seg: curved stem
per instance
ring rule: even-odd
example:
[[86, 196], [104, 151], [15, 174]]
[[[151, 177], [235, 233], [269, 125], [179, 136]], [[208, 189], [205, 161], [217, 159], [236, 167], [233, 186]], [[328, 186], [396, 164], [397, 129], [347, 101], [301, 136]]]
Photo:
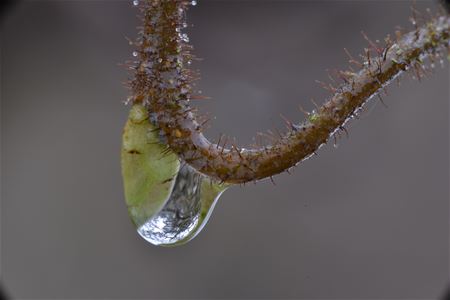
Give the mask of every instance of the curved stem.
[[313, 154], [353, 117], [366, 101], [376, 95], [394, 79], [408, 69], [421, 70], [423, 61], [426, 56], [438, 56], [449, 47], [450, 21], [449, 16], [440, 16], [409, 33], [397, 37], [396, 43], [387, 38], [385, 46], [381, 47], [369, 41], [373, 50], [366, 51], [366, 58], [358, 72], [342, 72], [344, 84], [334, 90], [334, 94], [316, 111], [309, 115], [306, 121], [300, 124], [290, 124], [291, 129], [272, 145], [256, 149], [240, 149], [234, 146], [228, 147], [212, 143], [202, 134], [202, 126], [197, 122], [189, 103], [192, 96], [191, 84], [197, 75], [186, 67], [193, 58], [187, 36], [181, 32], [185, 21], [185, 12], [190, 2], [182, 0], [149, 0], [139, 5], [143, 15], [143, 28], [137, 41], [139, 61], [137, 63], [135, 77], [131, 84], [133, 94], [131, 101], [144, 103], [149, 111], [151, 121], [160, 128], [161, 137], [178, 156], [200, 172], [225, 182], [242, 183], [263, 179], [287, 170]]

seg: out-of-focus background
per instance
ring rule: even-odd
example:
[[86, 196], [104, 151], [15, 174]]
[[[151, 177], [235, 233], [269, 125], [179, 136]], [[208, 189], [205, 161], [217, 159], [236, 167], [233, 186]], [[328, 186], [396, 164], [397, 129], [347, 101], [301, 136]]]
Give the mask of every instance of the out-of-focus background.
[[[443, 293], [449, 277], [449, 72], [447, 61], [442, 69], [437, 61], [434, 75], [419, 82], [408, 75], [402, 79], [400, 88], [393, 84], [384, 100], [388, 109], [376, 100], [368, 104], [359, 120], [348, 124], [349, 139], [343, 137], [335, 149], [331, 143], [289, 174], [285, 173], [275, 177], [276, 185], [266, 181], [243, 188], [233, 187], [224, 193], [204, 231], [188, 245], [175, 248], [152, 247], [139, 237], [128, 218], [123, 196], [119, 162], [121, 131], [129, 109], [122, 104], [128, 93], [120, 82], [127, 79], [127, 71], [116, 65], [131, 58], [132, 49], [124, 37], [136, 37], [137, 13], [129, 1], [22, 1], [12, 5], [1, 26], [1, 283], [10, 296], [23, 299], [102, 298], [236, 298], [435, 299]], [[250, 144], [257, 131], [284, 127], [280, 113], [293, 121], [305, 118], [297, 108], [299, 103], [308, 110], [314, 109], [310, 97], [321, 103], [328, 94], [314, 80], [328, 81], [326, 70], [347, 67], [344, 46], [356, 56], [367, 46], [359, 31], [364, 30], [371, 38], [382, 40], [387, 33], [393, 34], [397, 25], [410, 29], [410, 1], [213, 1], [201, 0], [188, 14], [190, 38], [201, 61], [193, 64], [203, 75], [197, 87], [213, 100], [198, 103], [200, 109], [214, 117], [207, 135], [216, 140], [221, 132], [236, 138], [240, 146]], [[418, 1], [415, 7], [426, 14], [425, 7], [435, 8], [436, 2]]]

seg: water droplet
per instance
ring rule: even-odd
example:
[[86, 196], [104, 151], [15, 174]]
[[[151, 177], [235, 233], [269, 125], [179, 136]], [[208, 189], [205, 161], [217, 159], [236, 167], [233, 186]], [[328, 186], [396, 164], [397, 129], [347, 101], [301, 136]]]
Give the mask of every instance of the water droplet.
[[187, 42], [185, 43], [189, 42], [189, 38], [187, 34], [185, 32], [184, 34], [180, 34], [180, 38], [185, 42]]
[[138, 234], [149, 242], [155, 245], [178, 245], [186, 243], [195, 237], [203, 228], [207, 222], [213, 210], [216, 203], [220, 196], [227, 187], [224, 185], [220, 185], [211, 181], [206, 177], [198, 173], [190, 166], [186, 165], [179, 171], [170, 197], [162, 209], [155, 215], [137, 229]]
[[186, 166], [181, 169], [178, 174], [172, 191], [168, 200], [162, 209], [158, 213], [137, 229], [138, 233], [149, 242], [156, 245], [166, 244], [172, 244], [180, 241], [186, 238], [193, 229], [198, 225], [201, 206], [200, 195], [201, 175], [191, 170]]
[[158, 63], [162, 63], [163, 59], [161, 58], [159, 58], [158, 61]]
[[127, 105], [133, 101], [134, 99], [134, 97], [132, 96], [128, 96], [126, 100], [124, 102], [125, 105]]
[[188, 65], [191, 65], [192, 63], [191, 59], [190, 61], [189, 59], [187, 62]]
[[133, 51], [132, 54], [135, 58], [136, 57], [138, 56], [138, 52], [137, 51]]
[[133, 6], [138, 6], [139, 4], [139, 0], [133, 0], [132, 4], [133, 2]]
[[197, 4], [197, 2], [198, 1], [195, 0], [191, 1], [191, 5], [194, 6], [198, 5]]

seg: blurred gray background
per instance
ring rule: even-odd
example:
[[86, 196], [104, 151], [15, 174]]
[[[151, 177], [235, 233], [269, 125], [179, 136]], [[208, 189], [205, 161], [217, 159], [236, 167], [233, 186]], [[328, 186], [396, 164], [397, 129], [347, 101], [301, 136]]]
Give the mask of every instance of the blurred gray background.
[[[152, 246], [139, 237], [128, 218], [123, 196], [119, 162], [121, 131], [129, 109], [121, 103], [129, 93], [121, 84], [127, 77], [126, 70], [116, 65], [131, 58], [132, 49], [124, 37], [136, 37], [137, 13], [129, 1], [22, 1], [11, 9], [1, 27], [1, 280], [8, 293], [15, 298], [115, 298], [230, 298], [437, 299], [449, 280], [449, 67], [436, 67], [434, 75], [420, 82], [404, 76], [399, 87], [393, 85], [384, 99], [387, 110], [375, 99], [357, 120], [347, 126], [351, 138], [342, 138], [337, 149], [330, 144], [319, 151], [318, 155], [296, 168], [292, 175], [284, 174], [275, 177], [276, 186], [266, 181], [243, 188], [233, 187], [224, 193], [204, 231], [188, 245], [171, 249]], [[301, 120], [303, 116], [296, 105], [312, 110], [311, 96], [321, 103], [328, 94], [314, 80], [328, 81], [325, 69], [345, 68], [347, 59], [342, 49], [346, 47], [356, 56], [367, 45], [359, 32], [363, 30], [374, 39], [382, 39], [398, 25], [409, 29], [410, 1], [201, 1], [188, 14], [188, 22], [195, 25], [188, 30], [196, 54], [205, 60], [193, 64], [203, 72], [198, 88], [213, 99], [197, 103], [201, 110], [215, 117], [207, 135], [216, 140], [221, 132], [236, 138], [240, 146], [249, 145], [257, 131], [284, 127], [280, 113], [293, 120]], [[436, 7], [432, 1], [418, 1], [417, 8]]]

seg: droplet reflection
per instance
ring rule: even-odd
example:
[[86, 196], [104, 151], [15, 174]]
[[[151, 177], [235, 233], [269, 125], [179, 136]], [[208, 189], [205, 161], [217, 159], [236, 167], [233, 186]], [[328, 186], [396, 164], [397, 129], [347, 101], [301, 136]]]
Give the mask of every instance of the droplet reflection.
[[196, 236], [203, 228], [210, 216], [217, 200], [227, 187], [213, 182], [208, 178], [198, 173], [186, 164], [178, 173], [171, 195], [162, 209], [154, 216], [144, 224], [139, 227], [136, 231], [146, 240], [155, 245], [170, 246], [179, 245], [187, 242]]

